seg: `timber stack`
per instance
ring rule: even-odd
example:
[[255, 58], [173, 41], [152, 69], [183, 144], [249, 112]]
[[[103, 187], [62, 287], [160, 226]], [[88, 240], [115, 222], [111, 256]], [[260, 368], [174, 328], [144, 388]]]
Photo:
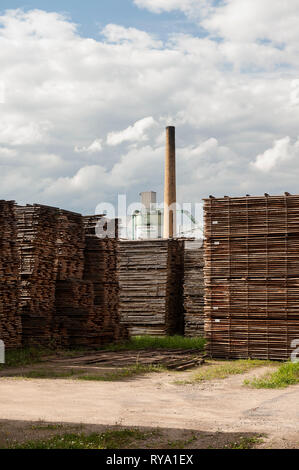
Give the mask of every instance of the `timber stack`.
[[55, 208], [39, 205], [29, 205], [25, 206], [16, 206], [15, 210], [17, 222], [17, 239], [19, 254], [19, 262], [20, 284], [19, 299], [22, 318], [22, 333], [24, 345], [48, 345], [51, 340], [52, 334], [52, 325], [55, 308], [55, 295], [57, 268], [55, 261], [56, 257], [56, 238], [57, 232], [58, 210]]
[[83, 346], [88, 347], [98, 345], [98, 333], [94, 321], [94, 291], [92, 282], [81, 280], [71, 279], [73, 280], [57, 281], [56, 285], [55, 324], [54, 333], [56, 333], [56, 343], [63, 347], [70, 347]]
[[187, 240], [183, 243], [185, 244], [184, 255], [184, 322], [185, 326], [184, 331], [186, 337], [204, 336], [204, 285], [203, 262], [203, 242], [200, 240]]
[[299, 336], [299, 196], [292, 196], [286, 193], [285, 196], [275, 196], [232, 198], [207, 198], [204, 205], [205, 219], [205, 281], [206, 285], [205, 318], [205, 329], [209, 344], [209, 352], [213, 357], [232, 358], [251, 358], [281, 360], [288, 359], [294, 349], [293, 343]]
[[85, 235], [83, 220], [81, 214], [59, 209], [58, 214], [58, 220], [56, 244], [57, 280], [83, 279], [84, 263]]
[[5, 348], [18, 348], [21, 344], [21, 319], [18, 298], [19, 277], [18, 270], [18, 255], [16, 243], [16, 221], [14, 211], [14, 201], [5, 201], [1, 200], [0, 203], [0, 292], [0, 338], [5, 344]]
[[[102, 221], [102, 217], [85, 218], [78, 214], [56, 208], [40, 205], [15, 206], [13, 202], [4, 202], [0, 203], [0, 243], [1, 247], [0, 262], [0, 339], [5, 341], [7, 347], [30, 346], [57, 346], [70, 347], [79, 346], [92, 347], [128, 337], [126, 328], [120, 324], [118, 313], [118, 279], [116, 269], [117, 247], [117, 237], [112, 238], [98, 239], [95, 232], [96, 225]], [[106, 221], [106, 226], [110, 227], [113, 221]]]
[[53, 325], [53, 342], [57, 345], [67, 347], [86, 346], [90, 340], [90, 331], [92, 330], [93, 308], [94, 295], [92, 285], [83, 281], [85, 237], [83, 221], [81, 214], [58, 209], [56, 245], [56, 259], [55, 261], [57, 270], [56, 287], [54, 320]]
[[148, 240], [144, 241], [120, 241], [118, 265], [120, 292], [120, 317], [122, 322], [128, 326], [131, 335], [170, 335], [182, 332], [183, 328], [182, 282], [183, 278], [183, 254], [184, 242], [177, 240]]
[[84, 280], [91, 282], [94, 290], [94, 322], [97, 329], [101, 345], [114, 341], [124, 340], [128, 338], [128, 331], [126, 327], [120, 323], [119, 312], [119, 289], [117, 268], [118, 248], [118, 219], [109, 220], [101, 215], [83, 217], [85, 232], [85, 256]]

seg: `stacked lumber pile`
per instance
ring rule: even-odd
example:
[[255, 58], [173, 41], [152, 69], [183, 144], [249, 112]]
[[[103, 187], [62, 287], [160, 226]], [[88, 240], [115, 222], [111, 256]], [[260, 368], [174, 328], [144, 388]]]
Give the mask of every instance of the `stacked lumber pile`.
[[[0, 201], [0, 325], [0, 339], [4, 340], [7, 347], [17, 347], [21, 345], [47, 346], [56, 345], [68, 347], [77, 346], [93, 346], [128, 338], [127, 328], [120, 324], [118, 314], [118, 295], [119, 291], [117, 269], [118, 242], [117, 237], [100, 239], [96, 235], [96, 225], [103, 222], [103, 216], [97, 216], [84, 218], [79, 214], [41, 205], [14, 206], [14, 202]], [[108, 229], [106, 235], [110, 236], [111, 221], [104, 221]]]
[[18, 302], [18, 286], [19, 282], [18, 267], [18, 255], [16, 245], [16, 222], [14, 212], [14, 201], [5, 201], [1, 200], [0, 203], [0, 340], [4, 341], [6, 348], [18, 348], [21, 344], [21, 320]]
[[299, 337], [299, 196], [286, 195], [282, 196], [207, 199], [204, 206], [205, 216], [205, 277], [206, 291], [205, 314], [205, 329], [209, 344], [209, 351], [212, 356], [234, 358], [289, 359], [293, 348], [290, 344]]
[[93, 301], [94, 297], [92, 285], [83, 282], [85, 237], [82, 215], [76, 213], [59, 209], [58, 211], [56, 245], [56, 259], [55, 259], [57, 274], [55, 301], [55, 309], [53, 321], [53, 342], [57, 345], [65, 347], [86, 346], [90, 338], [90, 332], [93, 314]]
[[[94, 294], [94, 323], [97, 329], [100, 345], [114, 341], [124, 340], [128, 338], [128, 331], [126, 327], [120, 323], [118, 305], [119, 307], [119, 289], [117, 268], [118, 248], [118, 220], [109, 221], [102, 216], [95, 215], [83, 217], [85, 232], [85, 257], [84, 280], [92, 282]], [[99, 238], [97, 235], [97, 226], [104, 227], [105, 233], [105, 238]]]
[[58, 209], [40, 205], [28, 205], [26, 206], [16, 206], [15, 211], [17, 222], [17, 236], [20, 264], [19, 268], [20, 278], [20, 285], [19, 298], [22, 318], [23, 340], [23, 345], [48, 345], [52, 337], [52, 324], [55, 307], [55, 292], [57, 271], [57, 267], [55, 262], [56, 256], [56, 242], [58, 215]]
[[121, 241], [119, 245], [119, 260], [120, 308], [121, 321], [128, 326], [131, 335], [169, 335], [182, 332], [183, 328], [182, 282], [183, 276], [183, 252], [184, 242], [176, 240], [147, 240], [145, 241]]
[[245, 277], [250, 275], [252, 277], [297, 277], [299, 270], [299, 236], [296, 234], [286, 234], [266, 236], [233, 237], [213, 238], [213, 243], [206, 244], [206, 265], [205, 269], [208, 276], [215, 278], [228, 277]]
[[299, 196], [286, 195], [284, 196], [264, 196], [260, 197], [212, 198], [205, 200], [205, 233], [207, 237], [232, 237], [258, 235], [269, 235], [299, 233], [299, 218], [298, 214], [299, 200]]
[[78, 280], [57, 281], [56, 287], [55, 332], [57, 336], [56, 343], [63, 347], [71, 347], [82, 346], [89, 347], [97, 344], [98, 335], [94, 323], [94, 291], [92, 282], [88, 281]]
[[184, 320], [185, 326], [184, 331], [186, 337], [204, 336], [204, 296], [203, 251], [202, 240], [185, 240], [184, 259]]
[[59, 210], [58, 219], [57, 235], [56, 244], [57, 256], [56, 260], [57, 264], [57, 280], [81, 279], [83, 278], [84, 264], [84, 259], [85, 237], [83, 221], [82, 215], [76, 213], [64, 210]]

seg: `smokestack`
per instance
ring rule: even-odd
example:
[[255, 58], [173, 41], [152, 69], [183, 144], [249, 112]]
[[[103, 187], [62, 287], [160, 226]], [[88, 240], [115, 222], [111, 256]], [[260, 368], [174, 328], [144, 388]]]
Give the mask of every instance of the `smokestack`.
[[176, 199], [176, 158], [175, 135], [175, 127], [170, 126], [166, 128], [166, 149], [165, 172], [164, 204], [164, 238], [174, 238], [176, 235], [176, 213], [175, 209]]

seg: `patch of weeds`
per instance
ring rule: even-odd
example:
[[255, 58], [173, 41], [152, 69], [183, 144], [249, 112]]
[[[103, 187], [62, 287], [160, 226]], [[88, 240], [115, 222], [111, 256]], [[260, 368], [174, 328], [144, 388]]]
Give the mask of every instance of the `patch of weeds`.
[[77, 374], [82, 373], [82, 371], [74, 370], [73, 369], [65, 371], [59, 371], [48, 369], [37, 369], [39, 370], [34, 370], [26, 372], [24, 372], [18, 376], [19, 378], [38, 379], [48, 379], [69, 378], [74, 376]]
[[158, 337], [152, 336], [137, 336], [133, 337], [128, 341], [123, 343], [119, 343], [111, 344], [106, 346], [105, 350], [113, 351], [126, 350], [145, 350], [168, 349], [178, 349], [187, 350], [191, 349], [203, 351], [206, 343], [205, 339], [200, 337], [188, 338], [183, 336], [177, 335], [172, 336]]
[[171, 449], [183, 449], [187, 447], [190, 444], [197, 440], [197, 438], [194, 434], [190, 439], [185, 440], [169, 441], [167, 445], [168, 448]]
[[259, 437], [242, 437], [237, 441], [233, 443], [226, 445], [225, 446], [226, 449], [239, 449], [246, 450], [254, 448], [257, 444], [261, 444], [263, 441], [262, 436], [257, 436]]
[[41, 348], [33, 347], [29, 348], [20, 349], [12, 350], [7, 350], [5, 354], [5, 364], [0, 364], [0, 370], [5, 368], [12, 367], [24, 366], [34, 364], [42, 361], [45, 356], [53, 354], [53, 350]]
[[17, 444], [10, 446], [10, 448], [19, 449], [117, 449], [124, 448], [136, 440], [144, 440], [152, 436], [152, 433], [148, 433], [133, 429], [125, 429], [121, 430], [114, 430], [101, 433], [93, 433], [88, 435], [84, 434], [65, 434], [42, 440], [31, 441], [21, 444]]
[[94, 375], [90, 374], [77, 376], [77, 380], [94, 381], [116, 381], [130, 378], [135, 376], [142, 375], [149, 373], [153, 373], [162, 372], [166, 370], [163, 366], [141, 365], [136, 365], [113, 372], [102, 375]]
[[211, 361], [207, 361], [207, 366], [201, 367], [199, 371], [194, 374], [190, 380], [181, 381], [177, 381], [174, 383], [181, 385], [198, 383], [199, 382], [214, 380], [219, 379], [224, 379], [231, 375], [243, 374], [254, 368], [265, 366], [273, 365], [273, 362], [269, 361], [259, 360], [253, 360], [250, 359], [246, 360], [224, 361], [214, 363]]
[[259, 378], [255, 378], [251, 380], [245, 380], [243, 384], [253, 388], [260, 389], [268, 389], [285, 388], [291, 385], [299, 384], [299, 363], [288, 362], [281, 365], [275, 372], [267, 374], [264, 376]]
[[71, 349], [60, 349], [56, 351], [58, 356], [60, 357], [67, 358], [77, 357], [85, 354], [89, 354], [99, 350], [99, 348], [93, 348], [79, 347], [75, 347]]
[[60, 430], [65, 428], [65, 425], [61, 424], [48, 424], [44, 423], [46, 424], [42, 424], [32, 425], [31, 428], [33, 430]]

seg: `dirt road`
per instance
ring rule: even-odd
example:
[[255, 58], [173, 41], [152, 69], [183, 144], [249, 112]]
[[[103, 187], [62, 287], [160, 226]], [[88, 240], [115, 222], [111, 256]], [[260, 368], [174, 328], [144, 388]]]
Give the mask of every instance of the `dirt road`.
[[[91, 425], [113, 425], [168, 428], [180, 430], [184, 429], [215, 433], [250, 432], [267, 434], [263, 447], [299, 448], [299, 385], [280, 390], [260, 390], [245, 388], [243, 384], [244, 379], [265, 373], [266, 368], [260, 368], [245, 374], [196, 385], [179, 385], [173, 382], [178, 378], [177, 373], [167, 373], [153, 374], [119, 382], [86, 382], [70, 380], [60, 380], [0, 378], [0, 420], [29, 422], [43, 420], [48, 422], [75, 423], [85, 423]], [[180, 374], [179, 379], [191, 377], [192, 372]]]

